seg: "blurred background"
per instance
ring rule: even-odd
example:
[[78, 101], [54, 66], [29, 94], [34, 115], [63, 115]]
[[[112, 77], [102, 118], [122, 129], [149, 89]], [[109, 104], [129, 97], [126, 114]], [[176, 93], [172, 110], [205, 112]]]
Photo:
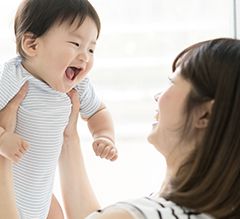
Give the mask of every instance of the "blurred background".
[[[89, 176], [95, 191], [102, 205], [106, 205], [116, 201], [147, 195], [159, 189], [165, 173], [165, 163], [163, 158], [147, 140], [154, 118], [156, 108], [153, 97], [158, 92], [168, 83], [167, 75], [171, 73], [171, 64], [176, 55], [184, 48], [195, 42], [220, 37], [239, 37], [240, 23], [240, 0], [234, 0], [147, 0], [89, 0], [98, 12], [102, 22], [102, 29], [95, 55], [95, 64], [90, 76], [99, 95], [108, 107], [113, 117], [116, 131], [116, 142], [119, 152], [119, 159], [114, 162], [102, 160], [94, 155], [91, 145], [92, 139], [87, 129], [85, 122], [80, 120], [78, 125], [84, 157]], [[15, 41], [13, 31], [14, 15], [20, 0], [12, 0], [10, 1], [0, 1], [0, 59], [2, 63], [15, 55]], [[60, 197], [58, 174], [56, 174], [55, 193]]]

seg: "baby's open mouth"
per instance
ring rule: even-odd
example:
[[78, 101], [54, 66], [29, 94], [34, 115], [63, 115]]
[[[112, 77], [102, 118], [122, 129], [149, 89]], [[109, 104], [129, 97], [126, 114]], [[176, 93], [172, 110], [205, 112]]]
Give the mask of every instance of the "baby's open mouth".
[[81, 70], [81, 68], [72, 67], [68, 67], [65, 72], [66, 76], [69, 80], [74, 80], [80, 72]]

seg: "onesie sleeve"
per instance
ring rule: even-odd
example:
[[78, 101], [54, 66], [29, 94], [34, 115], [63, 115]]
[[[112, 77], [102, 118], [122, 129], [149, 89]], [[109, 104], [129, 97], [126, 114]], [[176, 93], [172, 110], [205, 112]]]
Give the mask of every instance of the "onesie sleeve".
[[15, 58], [1, 66], [0, 75], [0, 110], [4, 108], [11, 99], [17, 94], [21, 87], [30, 77], [30, 76], [24, 74], [19, 67], [20, 63], [20, 59], [19, 58]]
[[1, 81], [3, 70], [3, 66], [4, 65], [0, 64], [0, 79]]
[[80, 101], [80, 113], [83, 118], [88, 118], [95, 114], [98, 110], [101, 104], [101, 100], [99, 99], [89, 78], [87, 77], [83, 79], [75, 88], [78, 93]]

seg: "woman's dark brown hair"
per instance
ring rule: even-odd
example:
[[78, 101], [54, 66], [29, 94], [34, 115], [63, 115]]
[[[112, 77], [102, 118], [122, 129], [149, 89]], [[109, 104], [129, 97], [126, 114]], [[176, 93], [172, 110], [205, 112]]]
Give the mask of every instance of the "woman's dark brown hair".
[[17, 52], [24, 58], [25, 54], [21, 47], [21, 41], [24, 34], [28, 32], [33, 34], [34, 38], [37, 38], [45, 34], [52, 26], [58, 22], [60, 24], [65, 21], [68, 21], [71, 25], [77, 18], [79, 27], [82, 24], [86, 17], [90, 17], [95, 23], [98, 30], [98, 34], [99, 36], [101, 26], [99, 17], [93, 6], [92, 6], [88, 0], [23, 0], [19, 7], [15, 17], [15, 22], [14, 26], [16, 39], [17, 48]]
[[[173, 72], [179, 66], [181, 69], [181, 75], [192, 84], [192, 90], [189, 95], [186, 105], [186, 115], [191, 115], [192, 111], [207, 101], [214, 100], [213, 108], [209, 120], [208, 126], [201, 141], [197, 144], [195, 149], [183, 164], [176, 175], [171, 181], [171, 191], [164, 193], [164, 197], [182, 206], [190, 208], [198, 212], [205, 212], [217, 218], [236, 219], [240, 219], [240, 40], [223, 38], [206, 41], [196, 44], [186, 49], [178, 55], [173, 64]], [[186, 125], [187, 129], [191, 126]], [[189, 130], [185, 130], [185, 134]]]

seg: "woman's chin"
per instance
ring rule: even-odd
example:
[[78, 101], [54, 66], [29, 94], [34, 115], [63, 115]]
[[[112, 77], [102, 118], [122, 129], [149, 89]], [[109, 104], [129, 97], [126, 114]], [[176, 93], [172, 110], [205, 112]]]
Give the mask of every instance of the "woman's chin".
[[159, 135], [159, 130], [158, 132], [159, 126], [158, 127], [159, 122], [157, 121], [152, 124], [152, 129], [149, 134], [147, 138], [148, 142], [154, 145], [156, 145], [154, 144], [158, 141]]
[[154, 144], [154, 141], [156, 133], [155, 134], [154, 129], [152, 129], [152, 130], [149, 134], [147, 138], [147, 139], [150, 144]]

